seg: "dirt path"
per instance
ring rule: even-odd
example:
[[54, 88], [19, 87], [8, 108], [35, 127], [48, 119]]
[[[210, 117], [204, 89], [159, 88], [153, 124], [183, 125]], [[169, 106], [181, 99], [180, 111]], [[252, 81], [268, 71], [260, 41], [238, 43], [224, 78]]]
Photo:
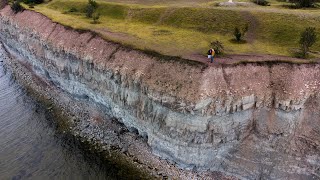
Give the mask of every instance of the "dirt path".
[[[188, 54], [184, 56], [182, 56], [182, 58], [191, 60], [205, 63], [209, 65], [210, 66], [219, 66], [223, 64], [233, 64], [242, 61], [273, 61], [277, 60], [284, 61], [299, 61], [299, 62], [303, 61], [303, 59], [296, 58], [285, 56], [274, 55], [264, 54], [232, 54], [226, 55], [222, 57], [215, 57], [214, 62], [215, 63], [210, 63], [210, 59], [207, 58], [207, 56], [200, 54]], [[137, 40], [136, 37], [129, 35], [125, 33], [112, 32], [105, 28], [101, 28], [96, 30], [96, 32], [103, 34], [116, 39], [122, 40], [126, 40], [130, 39], [133, 40]], [[255, 30], [259, 23], [254, 20], [255, 19], [250, 19], [252, 15], [250, 14], [246, 14], [243, 16], [247, 16], [248, 20], [251, 24], [252, 28], [248, 31], [247, 38], [249, 43], [254, 41], [255, 37]], [[320, 62], [320, 58], [316, 58], [312, 60], [316, 60]]]
[[[235, 54], [227, 55], [223, 57], [215, 57], [214, 62], [215, 63], [210, 63], [210, 58], [209, 60], [206, 56], [199, 54], [192, 54], [194, 55], [189, 55], [182, 57], [184, 58], [200, 62], [203, 62], [209, 65], [210, 66], [219, 66], [223, 64], [233, 64], [242, 61], [257, 61], [255, 62], [264, 61], [273, 61], [277, 60], [282, 61], [300, 61], [298, 62], [304, 61], [304, 59], [295, 58], [291, 57], [283, 56], [272, 55], [264, 54]], [[316, 58], [318, 59], [311, 59], [320, 62], [320, 58]], [[307, 62], [310, 60], [305, 60]]]
[[[182, 56], [182, 58], [191, 60], [205, 63], [209, 65], [210, 66], [219, 66], [222, 64], [233, 64], [242, 61], [273, 61], [277, 60], [288, 61], [298, 61], [300, 62], [304, 60], [302, 59], [284, 56], [275, 55], [263, 54], [234, 54], [226, 55], [222, 57], [215, 57], [214, 63], [210, 63], [210, 59], [207, 58], [207, 56], [200, 54], [187, 54], [189, 55]], [[105, 28], [101, 28], [101, 29], [96, 30], [96, 32], [103, 34], [116, 39], [122, 40], [126, 40], [130, 39], [133, 40], [137, 40], [137, 38], [133, 36], [124, 33], [112, 32]], [[254, 32], [256, 30], [251, 30], [254, 31], [249, 34], [249, 32], [248, 31], [247, 39], [251, 38], [252, 43], [254, 40], [255, 32]], [[320, 58], [316, 58], [312, 60], [316, 60], [320, 62]], [[254, 28], [255, 22], [252, 22]]]

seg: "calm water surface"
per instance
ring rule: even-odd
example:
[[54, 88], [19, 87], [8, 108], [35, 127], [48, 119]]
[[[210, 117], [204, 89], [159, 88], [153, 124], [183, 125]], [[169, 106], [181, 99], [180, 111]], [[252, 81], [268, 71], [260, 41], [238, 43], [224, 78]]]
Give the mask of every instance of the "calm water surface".
[[0, 58], [0, 179], [8, 179], [12, 180], [25, 179], [73, 179], [77, 180], [82, 179], [119, 179], [111, 174], [118, 173], [112, 167], [97, 157], [85, 151], [79, 142], [78, 142], [70, 136], [61, 134], [57, 131], [52, 119], [45, 111], [46, 110], [26, 95], [25, 91], [12, 79], [10, 73], [7, 73]]

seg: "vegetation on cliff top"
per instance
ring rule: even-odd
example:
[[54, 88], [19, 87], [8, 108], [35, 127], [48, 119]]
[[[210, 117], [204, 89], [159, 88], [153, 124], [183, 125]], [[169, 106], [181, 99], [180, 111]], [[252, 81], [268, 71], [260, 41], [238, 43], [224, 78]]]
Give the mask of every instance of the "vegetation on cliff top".
[[[168, 55], [187, 57], [194, 54], [204, 54], [211, 43], [217, 40], [223, 44], [225, 52], [231, 54], [271, 54], [278, 55], [293, 56], [295, 51], [299, 48], [300, 33], [310, 26], [316, 28], [316, 34], [320, 35], [320, 10], [316, 8], [310, 9], [289, 9], [286, 2], [271, 1], [271, 6], [267, 7], [263, 7], [251, 5], [247, 7], [218, 7], [214, 5], [220, 1], [211, 1], [205, 0], [195, 1], [189, 0], [169, 1], [163, 4], [156, 3], [160, 1], [145, 1], [141, 0], [131, 3], [131, 1], [109, 2], [101, 0], [97, 0], [99, 5], [96, 10], [99, 15], [99, 24], [91, 24], [92, 20], [85, 17], [86, 8], [88, 3], [87, 0], [54, 0], [34, 7], [34, 10], [46, 15], [54, 21], [78, 29], [92, 30], [107, 39], [129, 45], [139, 49], [150, 49]], [[234, 42], [233, 34], [236, 27], [243, 27], [248, 23], [248, 31], [241, 42]], [[311, 48], [312, 56], [320, 57], [320, 42], [317, 41]]]

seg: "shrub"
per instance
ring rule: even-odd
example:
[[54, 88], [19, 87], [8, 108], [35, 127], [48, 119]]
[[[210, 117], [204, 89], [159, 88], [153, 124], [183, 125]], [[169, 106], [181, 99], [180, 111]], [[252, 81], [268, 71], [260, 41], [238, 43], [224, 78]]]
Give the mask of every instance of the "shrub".
[[11, 9], [16, 13], [23, 11], [24, 8], [22, 7], [19, 1], [14, 1], [11, 6]]
[[235, 27], [234, 32], [233, 34], [237, 42], [240, 42], [242, 37], [245, 35], [248, 30], [248, 24], [246, 24], [241, 30], [239, 27]]
[[210, 44], [213, 49], [214, 49], [216, 54], [219, 55], [224, 53], [224, 47], [221, 41], [216, 40], [216, 41], [211, 42], [211, 44]]
[[22, 1], [26, 4], [40, 4], [44, 2], [44, 0], [24, 0]]
[[307, 27], [304, 32], [301, 33], [300, 39], [299, 43], [300, 43], [302, 57], [306, 57], [308, 52], [309, 52], [311, 46], [316, 42], [317, 38], [316, 32], [314, 27]]
[[290, 2], [295, 4], [296, 6], [296, 7], [300, 8], [309, 7], [314, 7], [316, 3], [316, 0], [290, 0]]
[[253, 0], [254, 3], [258, 5], [264, 6], [268, 6], [270, 3], [266, 0]]

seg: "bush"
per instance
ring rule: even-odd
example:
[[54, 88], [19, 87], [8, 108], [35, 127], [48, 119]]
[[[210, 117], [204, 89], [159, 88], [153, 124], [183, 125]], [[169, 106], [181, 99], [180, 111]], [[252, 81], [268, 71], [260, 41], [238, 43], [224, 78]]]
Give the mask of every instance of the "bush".
[[309, 52], [311, 46], [316, 42], [317, 38], [316, 32], [314, 27], [307, 27], [304, 32], [301, 33], [300, 39], [299, 43], [300, 43], [302, 57], [307, 57], [307, 53]]
[[316, 3], [316, 0], [290, 0], [290, 2], [295, 4], [296, 6], [296, 7], [300, 8], [309, 7], [314, 7]]
[[268, 6], [270, 3], [266, 0], [253, 0], [254, 3], [258, 5], [264, 6]]
[[241, 29], [241, 31], [239, 27], [235, 27], [234, 32], [233, 34], [237, 42], [240, 42], [242, 37], [245, 35], [248, 30], [248, 24], [247, 24]]
[[224, 47], [221, 41], [216, 40], [216, 41], [211, 42], [211, 44], [210, 44], [213, 49], [214, 49], [216, 54], [219, 55], [224, 53]]
[[11, 9], [16, 13], [23, 11], [24, 9], [21, 5], [19, 1], [14, 1], [11, 6]]

